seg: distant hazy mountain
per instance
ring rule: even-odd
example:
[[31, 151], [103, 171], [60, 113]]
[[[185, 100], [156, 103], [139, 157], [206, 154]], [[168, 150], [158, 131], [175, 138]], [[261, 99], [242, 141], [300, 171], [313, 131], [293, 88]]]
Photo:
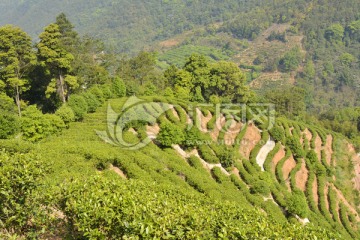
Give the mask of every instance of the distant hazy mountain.
[[148, 43], [158, 39], [162, 39], [184, 31], [190, 29], [195, 25], [201, 25], [213, 22], [226, 20], [234, 16], [239, 11], [252, 6], [247, 1], [229, 0], [222, 1], [210, 0], [204, 0], [196, 1], [186, 0], [182, 1], [176, 0], [134, 0], [130, 1], [126, 0], [66, 0], [62, 1], [48, 0], [2, 0], [0, 3], [0, 25], [9, 24], [18, 25], [35, 37], [42, 31], [43, 27], [52, 22], [59, 13], [64, 12], [73, 23], [81, 34], [86, 34], [104, 39], [106, 42], [122, 48], [122, 50], [127, 50], [143, 46], [143, 43]]

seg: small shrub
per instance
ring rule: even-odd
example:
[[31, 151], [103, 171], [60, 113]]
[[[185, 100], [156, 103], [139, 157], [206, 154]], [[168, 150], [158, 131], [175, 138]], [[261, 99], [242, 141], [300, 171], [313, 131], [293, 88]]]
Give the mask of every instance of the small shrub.
[[112, 91], [114, 97], [118, 97], [117, 98], [126, 96], [127, 91], [126, 90], [126, 86], [124, 82], [121, 78], [117, 77], [113, 78], [115, 79], [112, 79], [111, 91]]
[[75, 95], [71, 95], [68, 101], [68, 105], [73, 111], [75, 115], [75, 120], [82, 120], [88, 110], [88, 106], [86, 101], [84, 97], [79, 95], [73, 94]]
[[19, 131], [19, 123], [18, 118], [16, 115], [7, 113], [1, 113], [0, 116], [0, 139], [7, 139], [11, 137]]
[[63, 104], [55, 113], [55, 115], [60, 117], [66, 125], [67, 126], [69, 126], [69, 123], [75, 121], [75, 115], [73, 111], [70, 107], [65, 104]]
[[104, 94], [101, 89], [97, 86], [93, 86], [86, 92], [88, 92], [94, 95], [99, 102], [102, 103], [104, 102]]
[[185, 139], [183, 143], [184, 146], [187, 147], [194, 147], [199, 145], [202, 144], [205, 139], [204, 135], [197, 127], [193, 127], [189, 129], [186, 129], [185, 132]]
[[96, 111], [96, 110], [101, 104], [95, 95], [89, 92], [87, 92], [83, 94], [82, 95], [86, 101], [87, 105], [87, 112], [92, 113]]
[[182, 128], [176, 125], [169, 123], [165, 123], [160, 126], [162, 128], [161, 129], [157, 137], [157, 141], [163, 146], [168, 147], [172, 146], [174, 144], [180, 144], [184, 142], [185, 138], [185, 136]]
[[104, 84], [103, 86], [102, 84], [100, 88], [103, 94], [104, 99], [107, 99], [105, 100], [112, 98], [113, 94], [111, 90], [111, 86], [108, 84]]
[[37, 106], [32, 105], [26, 109], [23, 113], [23, 117], [21, 119], [21, 130], [25, 139], [31, 141], [37, 141], [42, 139], [52, 134], [60, 132], [65, 126], [65, 125], [61, 118], [55, 115], [49, 114], [43, 114], [35, 107]]

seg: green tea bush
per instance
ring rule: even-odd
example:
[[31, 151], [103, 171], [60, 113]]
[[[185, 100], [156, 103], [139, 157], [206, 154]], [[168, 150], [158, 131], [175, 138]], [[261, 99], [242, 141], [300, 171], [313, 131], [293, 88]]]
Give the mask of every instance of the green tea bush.
[[274, 126], [274, 127], [269, 130], [269, 132], [271, 136], [276, 142], [280, 142], [284, 143], [285, 141], [285, 132], [283, 128], [277, 125]]
[[248, 191], [248, 187], [247, 186], [244, 182], [239, 179], [239, 177], [234, 174], [231, 174], [230, 177], [231, 180], [234, 184], [240, 191], [244, 191], [244, 192]]
[[[284, 197], [282, 192], [284, 192], [282, 188], [282, 191], [280, 191], [275, 187], [277, 186], [273, 185], [270, 188], [270, 190], [275, 202], [280, 206], [283, 208], [286, 208], [287, 204], [286, 199]], [[285, 191], [287, 191], [286, 189]]]
[[326, 181], [324, 177], [325, 176], [321, 176], [317, 175], [318, 190], [319, 204], [318, 203], [319, 209], [320, 211], [325, 218], [330, 222], [332, 222], [332, 219], [326, 206], [325, 200], [327, 197], [324, 193]]
[[266, 200], [268, 201], [263, 201], [261, 204], [261, 208], [270, 216], [274, 219], [274, 222], [281, 223], [286, 224], [284, 223], [288, 223], [287, 219], [283, 213], [281, 208], [275, 204], [272, 200]]
[[242, 163], [245, 170], [250, 174], [254, 176], [258, 176], [257, 175], [261, 170], [259, 165], [255, 165], [251, 163], [251, 162], [247, 160], [243, 160]]
[[213, 115], [211, 119], [209, 120], [207, 124], [207, 128], [209, 131], [213, 130], [216, 126], [215, 127], [216, 123], [217, 118], [216, 120], [216, 115], [217, 114]]
[[281, 122], [283, 126], [285, 133], [286, 140], [287, 139], [292, 137], [290, 130], [290, 128], [288, 124], [287, 120], [281, 120]]
[[284, 186], [285, 186], [285, 180], [283, 175], [283, 171], [282, 170], [284, 165], [286, 161], [286, 160], [290, 158], [292, 154], [291, 150], [287, 147], [286, 150], [286, 154], [278, 163], [275, 170], [275, 174], [278, 181], [278, 182]]
[[228, 168], [232, 166], [234, 162], [234, 155], [232, 149], [229, 149], [227, 146], [223, 145], [214, 144], [210, 144], [209, 146], [215, 153], [221, 164], [224, 168]]
[[236, 136], [235, 141], [235, 146], [237, 146], [241, 145], [241, 143], [246, 133], [248, 126], [247, 122], [246, 125], [245, 123], [238, 135]]
[[145, 183], [137, 181], [112, 181], [97, 177], [84, 182], [76, 181], [61, 186], [61, 192], [57, 206], [65, 215], [63, 220], [70, 238], [78, 238], [84, 237], [90, 239], [121, 239], [125, 238], [162, 239], [168, 238], [181, 239], [209, 239], [224, 238], [233, 239], [268, 238], [273, 239], [279, 237], [286, 238], [313, 239], [315, 236], [319, 238], [329, 238], [333, 237], [332, 233], [311, 226], [305, 227], [275, 222], [257, 210], [251, 209], [247, 210], [240, 208], [237, 204], [225, 201], [220, 202], [204, 198], [198, 195], [187, 193], [173, 186]]
[[293, 191], [293, 194], [287, 200], [287, 208], [289, 212], [289, 213], [298, 215], [299, 217], [303, 218], [307, 217], [308, 211], [308, 207], [305, 196], [304, 196], [303, 192], [299, 191]]
[[172, 110], [170, 109], [165, 112], [167, 119], [171, 122], [175, 124], [179, 123], [179, 119], [176, 117], [175, 116]]
[[205, 144], [202, 144], [198, 146], [199, 155], [203, 158], [206, 162], [216, 164], [220, 163], [220, 161], [218, 157], [217, 157], [209, 146]]
[[297, 190], [298, 188], [297, 189], [296, 178], [296, 173], [301, 169], [301, 165], [302, 165], [301, 161], [297, 161], [296, 166], [291, 170], [290, 175], [290, 185], [292, 190]]
[[34, 154], [10, 154], [4, 151], [0, 151], [0, 184], [1, 188], [0, 197], [0, 232], [12, 232], [24, 236], [33, 232], [42, 230], [42, 227], [38, 221], [42, 220], [37, 218], [47, 211], [43, 208], [41, 211], [41, 204], [45, 203], [39, 200], [41, 195], [36, 195], [39, 188], [40, 190], [40, 182], [49, 171], [48, 164], [41, 160], [40, 157]]
[[301, 136], [301, 131], [300, 127], [297, 123], [293, 123], [294, 130], [293, 131], [293, 135]]
[[265, 171], [270, 172], [271, 172], [271, 164], [274, 157], [279, 151], [281, 147], [281, 143], [279, 142], [277, 142], [273, 150], [271, 151], [270, 152], [267, 156], [263, 166]]
[[256, 158], [258, 154], [261, 149], [266, 143], [269, 139], [269, 133], [267, 131], [263, 131], [262, 133], [262, 137], [261, 139], [252, 150], [249, 157], [250, 161], [254, 166], [258, 166], [256, 162]]
[[341, 222], [347, 231], [354, 239], [358, 239], [359, 235], [358, 237], [359, 234], [355, 233], [349, 221], [347, 213], [348, 212], [346, 206], [342, 203], [339, 204], [340, 212], [339, 210], [340, 216], [340, 218]]
[[34, 149], [35, 145], [32, 143], [27, 141], [23, 141], [20, 139], [6, 139], [4, 140], [0, 139], [0, 143], [1, 149], [3, 149], [12, 154], [17, 153], [28, 153], [32, 150]]
[[270, 194], [270, 190], [269, 186], [267, 182], [263, 180], [256, 180], [251, 186], [250, 190], [252, 194], [260, 194], [264, 196], [268, 196]]
[[310, 144], [310, 147], [313, 149], [315, 149], [315, 141], [318, 134], [317, 134], [316, 130], [312, 129], [314, 128], [309, 128], [310, 133], [311, 131], [312, 137]]
[[202, 171], [205, 171], [205, 169], [199, 158], [195, 156], [191, 156], [187, 159], [190, 165], [195, 168]]
[[[243, 164], [237, 162], [234, 163], [234, 164], [237, 169], [239, 170], [239, 174], [241, 178], [246, 184], [251, 185], [253, 183], [256, 176], [257, 175], [252, 175], [247, 172], [243, 166]], [[247, 160], [243, 161], [244, 164], [245, 161]]]
[[186, 113], [182, 107], [178, 105], [175, 105], [174, 107], [179, 117], [181, 123], [184, 124], [187, 122], [187, 117]]
[[323, 166], [324, 166], [326, 170], [326, 174], [327, 176], [331, 176], [333, 175], [333, 171], [329, 164], [327, 163], [326, 158], [326, 154], [325, 150], [321, 150], [321, 162]]
[[309, 151], [310, 149], [309, 140], [307, 139], [305, 134], [302, 134], [302, 136], [304, 148], [305, 151]]
[[328, 198], [329, 202], [330, 212], [332, 215], [334, 221], [337, 222], [339, 221], [339, 215], [337, 209], [337, 195], [335, 191], [332, 187], [329, 187]]
[[224, 174], [219, 167], [214, 167], [211, 171], [212, 174], [214, 178], [218, 183], [222, 183], [230, 181], [229, 180], [229, 178], [225, 175]]
[[187, 128], [185, 131], [185, 139], [182, 144], [183, 146], [188, 147], [196, 147], [196, 146], [204, 144], [204, 141], [210, 141], [210, 139], [207, 139], [205, 136], [197, 127], [194, 126], [189, 129]]
[[318, 128], [316, 129], [318, 134], [321, 139], [322, 143], [322, 146], [325, 146], [326, 144], [327, 136], [325, 132], [321, 129]]
[[309, 174], [308, 179], [306, 183], [306, 187], [305, 194], [307, 198], [308, 205], [311, 211], [316, 212], [318, 212], [318, 208], [316, 203], [315, 202], [313, 192], [313, 184], [315, 179], [315, 175], [314, 172], [311, 171]]
[[312, 165], [316, 165], [319, 161], [318, 157], [315, 151], [313, 150], [309, 150], [306, 156], [306, 157], [310, 162]]
[[302, 158], [304, 157], [306, 153], [303, 148], [300, 142], [298, 137], [297, 136], [293, 136], [293, 137], [288, 138], [286, 144], [287, 142], [287, 146], [289, 147], [293, 154], [295, 158]]

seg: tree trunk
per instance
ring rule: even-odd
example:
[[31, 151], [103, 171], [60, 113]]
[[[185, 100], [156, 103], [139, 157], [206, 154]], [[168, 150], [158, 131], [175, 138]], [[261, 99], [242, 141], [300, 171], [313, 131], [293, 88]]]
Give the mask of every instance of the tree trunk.
[[15, 101], [18, 108], [18, 112], [20, 118], [21, 116], [21, 106], [20, 95], [19, 88], [17, 85], [15, 88], [16, 95], [15, 93]]
[[65, 85], [64, 78], [60, 69], [59, 74], [59, 84], [58, 88], [60, 97], [63, 103], [67, 102], [66, 101]]

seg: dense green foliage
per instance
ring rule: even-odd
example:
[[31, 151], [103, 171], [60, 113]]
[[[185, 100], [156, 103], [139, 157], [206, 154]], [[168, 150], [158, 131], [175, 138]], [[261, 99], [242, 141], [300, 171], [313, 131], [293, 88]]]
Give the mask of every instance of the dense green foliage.
[[[168, 238], [177, 239], [182, 238], [191, 239], [204, 238], [208, 239], [225, 238], [233, 238], [250, 239], [255, 236], [260, 237], [275, 238], [279, 236], [283, 237], [312, 238], [317, 235], [319, 237], [331, 237], [317, 231], [310, 233], [315, 229], [308, 230], [299, 226], [280, 225], [272, 222], [263, 215], [255, 210], [242, 210], [237, 206], [229, 202], [211, 202], [192, 194], [184, 193], [179, 189], [168, 186], [146, 184], [136, 181], [125, 182], [111, 181], [97, 177], [86, 182], [74, 182], [63, 186], [63, 197], [60, 207], [66, 214], [66, 220], [72, 223], [71, 232], [73, 237], [84, 236], [91, 239], [96, 238], [130, 238], [134, 237], [153, 238]], [[93, 208], [93, 202], [102, 202], [97, 208]], [[109, 191], [113, 194], [108, 195]]]
[[[79, 1], [69, 4], [85, 11], [96, 10], [91, 16], [94, 23], [107, 21], [98, 31], [107, 41], [108, 46], [87, 36], [80, 36], [63, 13], [57, 16], [55, 21], [44, 28], [36, 45], [32, 46], [30, 37], [19, 28], [7, 25], [0, 28], [0, 139], [0, 159], [0, 238], [32, 238], [107, 239], [130, 238], [216, 239], [293, 238], [316, 239], [359, 238], [357, 207], [360, 199], [352, 181], [354, 169], [352, 148], [341, 135], [327, 130], [323, 127], [342, 133], [360, 145], [360, 112], [357, 107], [358, 79], [359, 20], [359, 4], [352, 0], [340, 2], [328, 1], [245, 1], [206, 2], [198, 1], [127, 2], [115, 3], [104, 2], [100, 8], [94, 0], [85, 6]], [[281, 76], [285, 82], [270, 81], [256, 94], [249, 86], [255, 87], [263, 74]], [[253, 51], [254, 46], [276, 44], [284, 47], [280, 54]], [[124, 148], [123, 143], [149, 143], [134, 152]], [[36, 2], [21, 1], [24, 9], [42, 2], [45, 7], [48, 0]], [[0, 24], [3, 9], [17, 4], [6, 1], [0, 3]], [[270, 110], [255, 102], [274, 103], [277, 112]], [[130, 24], [133, 30], [121, 32], [120, 43], [112, 38]], [[310, 219], [310, 224], [303, 226], [298, 224], [297, 217]], [[272, 140], [276, 143], [266, 156], [262, 156]], [[134, 52], [129, 56], [118, 56], [115, 51]], [[169, 37], [175, 38], [152, 46], [147, 45]], [[161, 53], [139, 50], [144, 45]], [[80, 29], [85, 29], [83, 16], [78, 19]], [[270, 114], [276, 114], [275, 122], [266, 117]], [[298, 40], [298, 45], [292, 45], [289, 38]], [[48, 171], [47, 164], [51, 160], [53, 171]], [[337, 15], [329, 16], [336, 9], [341, 9]], [[109, 50], [112, 44], [123, 48]], [[124, 21], [120, 27], [116, 24], [120, 18]], [[265, 157], [262, 169], [259, 157]], [[219, 114], [219, 107], [229, 107]], [[327, 5], [330, 11], [324, 11], [323, 5]], [[231, 130], [236, 122], [237, 132]], [[242, 58], [241, 52], [252, 61]], [[229, 59], [242, 63], [225, 62]], [[239, 103], [248, 103], [247, 109]], [[199, 118], [200, 112], [207, 120]]]
[[161, 125], [161, 129], [157, 138], [157, 142], [158, 140], [160, 144], [166, 147], [170, 147], [174, 144], [180, 144], [185, 140], [185, 136], [182, 129], [178, 126], [170, 123], [165, 123]]
[[[37, 197], [33, 195], [36, 190], [40, 188], [40, 181], [49, 171], [47, 164], [38, 156], [34, 154], [19, 154], [21, 153], [12, 154], [5, 152], [3, 149], [0, 153], [0, 187], [1, 185], [0, 202], [1, 206], [0, 213], [0, 221], [1, 229], [11, 233], [24, 235], [35, 230], [39, 227], [34, 221], [35, 216], [38, 215], [37, 217], [41, 215], [40, 202], [37, 201]], [[0, 230], [0, 237], [4, 237], [2, 235], [3, 231]]]

